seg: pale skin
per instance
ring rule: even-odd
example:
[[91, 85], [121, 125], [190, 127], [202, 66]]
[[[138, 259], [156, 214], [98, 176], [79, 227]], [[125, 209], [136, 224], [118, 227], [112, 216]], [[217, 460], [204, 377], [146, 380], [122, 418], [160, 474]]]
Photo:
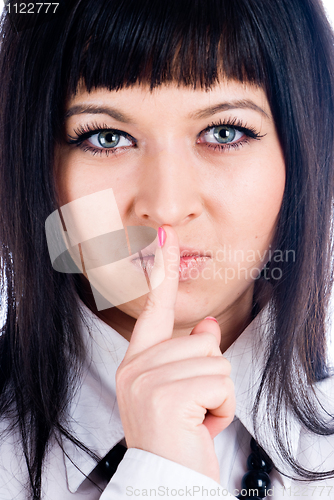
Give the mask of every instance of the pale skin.
[[[276, 129], [265, 94], [261, 88], [223, 80], [208, 92], [166, 84], [152, 91], [142, 85], [116, 91], [98, 89], [88, 93], [82, 86], [67, 104], [67, 110], [72, 110], [65, 123], [66, 133], [75, 138], [75, 129], [91, 124], [126, 134], [114, 148], [118, 153], [106, 155], [98, 130], [85, 139], [84, 146], [98, 150], [97, 155], [64, 142], [56, 151], [56, 171], [60, 205], [91, 193], [113, 188], [124, 226], [146, 225], [157, 229], [162, 226], [166, 233], [160, 265], [164, 265], [166, 275], [163, 283], [147, 295], [112, 309], [99, 312], [100, 317], [131, 342], [117, 373], [117, 396], [127, 445], [154, 453], [202, 473], [219, 482], [219, 469], [212, 438], [230, 424], [234, 416], [235, 404], [233, 384], [229, 376], [231, 367], [222, 354], [238, 337], [251, 320], [252, 301], [255, 277], [266, 262], [265, 253], [272, 241], [285, 187], [285, 164]], [[178, 282], [179, 247], [189, 247], [212, 252], [205, 275]], [[217, 149], [217, 130], [224, 125], [232, 141]], [[87, 106], [104, 107], [103, 113], [88, 113]], [[218, 259], [227, 248], [232, 252], [227, 260]], [[111, 115], [106, 113], [105, 107], [112, 108]], [[244, 129], [253, 130], [248, 138]], [[214, 316], [218, 322], [203, 317]]]

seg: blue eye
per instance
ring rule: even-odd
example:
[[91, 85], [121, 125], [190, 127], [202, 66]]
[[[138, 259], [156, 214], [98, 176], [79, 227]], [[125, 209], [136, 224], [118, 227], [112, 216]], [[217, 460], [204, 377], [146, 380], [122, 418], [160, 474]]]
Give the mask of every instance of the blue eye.
[[242, 138], [245, 134], [241, 131], [227, 125], [221, 125], [219, 126], [213, 127], [206, 132], [203, 136], [207, 142], [219, 144], [229, 144]]
[[111, 129], [106, 125], [100, 125], [96, 123], [92, 124], [80, 125], [74, 131], [77, 136], [74, 137], [67, 133], [68, 138], [67, 142], [70, 144], [80, 148], [85, 152], [89, 152], [94, 155], [107, 156], [110, 154], [115, 154], [123, 151], [130, 147], [135, 147], [137, 141], [127, 133], [119, 130]]
[[104, 130], [100, 132], [89, 137], [88, 142], [89, 142], [96, 147], [109, 148], [116, 148], [116, 146], [121, 147], [131, 146], [133, 143], [127, 138], [123, 135], [112, 130]]

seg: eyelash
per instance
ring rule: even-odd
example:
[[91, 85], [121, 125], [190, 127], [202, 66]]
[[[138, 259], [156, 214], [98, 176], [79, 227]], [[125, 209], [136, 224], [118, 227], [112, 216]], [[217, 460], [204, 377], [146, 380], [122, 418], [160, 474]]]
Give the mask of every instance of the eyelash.
[[229, 151], [232, 149], [236, 150], [248, 143], [252, 140], [259, 140], [267, 134], [262, 135], [253, 127], [248, 125], [238, 118], [234, 117], [235, 118], [226, 119], [211, 123], [207, 128], [200, 132], [199, 137], [200, 137], [214, 128], [221, 126], [225, 126], [234, 129], [243, 133], [247, 137], [234, 143], [218, 144], [220, 143], [205, 143], [207, 147], [211, 148], [215, 151]]
[[[76, 138], [68, 134], [68, 144], [78, 147], [85, 152], [89, 152], [94, 156], [98, 154], [101, 156], [104, 155], [107, 157], [111, 154], [116, 154], [125, 147], [108, 148], [96, 148], [91, 146], [85, 145], [85, 141], [91, 137], [91, 136], [103, 131], [111, 131], [133, 142], [136, 147], [137, 141], [130, 135], [123, 131], [110, 128], [108, 125], [95, 122], [90, 124], [80, 125], [74, 131]], [[232, 119], [221, 120], [212, 123], [199, 133], [198, 139], [212, 129], [221, 126], [226, 126], [241, 132], [247, 137], [234, 143], [229, 143], [223, 144], [206, 142], [205, 145], [215, 151], [229, 151], [232, 149], [236, 150], [252, 140], [259, 140], [267, 134], [261, 135], [254, 127], [248, 126], [236, 117]]]
[[74, 131], [76, 138], [68, 134], [69, 139], [67, 142], [72, 145], [81, 149], [85, 152], [89, 151], [92, 155], [100, 154], [101, 157], [104, 153], [108, 158], [109, 154], [117, 154], [122, 147], [118, 148], [97, 148], [90, 146], [85, 145], [84, 142], [93, 135], [100, 132], [108, 130], [128, 139], [136, 144], [137, 142], [131, 135], [117, 129], [113, 129], [105, 124], [99, 124], [95, 122], [91, 124], [79, 125]]

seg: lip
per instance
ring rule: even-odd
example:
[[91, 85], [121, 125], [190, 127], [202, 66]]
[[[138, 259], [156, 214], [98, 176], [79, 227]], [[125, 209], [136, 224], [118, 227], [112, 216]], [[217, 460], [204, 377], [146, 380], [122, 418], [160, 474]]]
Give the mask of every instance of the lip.
[[195, 248], [187, 247], [180, 247], [180, 258], [188, 256], [204, 257], [208, 257], [211, 258], [212, 254], [211, 252], [211, 254]]
[[[180, 247], [179, 281], [187, 281], [191, 279], [197, 279], [201, 270], [204, 269], [212, 257], [209, 253], [192, 247]], [[141, 252], [141, 257], [136, 257], [131, 261], [138, 270], [150, 276], [154, 263], [155, 253], [147, 248]]]

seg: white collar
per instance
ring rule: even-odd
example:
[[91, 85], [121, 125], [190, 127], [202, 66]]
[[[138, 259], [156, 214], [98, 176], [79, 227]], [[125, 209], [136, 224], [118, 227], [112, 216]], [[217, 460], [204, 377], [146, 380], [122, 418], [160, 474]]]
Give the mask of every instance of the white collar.
[[[102, 457], [106, 455], [124, 436], [123, 429], [116, 400], [116, 390], [115, 377], [116, 371], [123, 358], [128, 347], [129, 342], [95, 315], [80, 301], [80, 305], [84, 320], [81, 324], [82, 337], [86, 348], [87, 358], [83, 368], [82, 385], [78, 389], [70, 405], [69, 412], [70, 417], [69, 428], [70, 433], [83, 443], [86, 447]], [[69, 489], [73, 494], [85, 479], [96, 466], [96, 461], [66, 438], [63, 442], [65, 464]]]
[[[89, 359], [85, 362], [81, 387], [77, 390], [69, 409], [70, 420], [69, 429], [74, 436], [101, 457], [105, 456], [124, 436], [116, 399], [115, 378], [116, 371], [126, 352], [129, 342], [111, 327], [107, 325], [89, 310], [81, 301], [81, 307], [87, 327], [82, 323], [81, 328]], [[223, 355], [232, 363], [231, 377], [235, 386], [237, 406], [236, 415], [251, 435], [254, 435], [252, 416], [252, 409], [260, 383], [265, 364], [265, 339], [268, 329], [269, 310], [267, 305], [257, 316]], [[79, 486], [96, 466], [96, 461], [68, 440], [64, 440], [63, 447], [68, 486], [71, 492], [75, 493]], [[286, 467], [273, 448], [272, 435], [264, 425], [259, 437], [258, 442], [267, 452], [281, 471], [286, 471]], [[300, 432], [300, 425], [291, 418], [291, 432], [289, 438], [289, 445], [292, 453], [297, 451]], [[266, 413], [264, 408], [259, 408], [265, 422]]]
[[[253, 420], [253, 408], [261, 382], [267, 360], [266, 349], [268, 345], [268, 335], [270, 335], [270, 308], [268, 304], [256, 317], [224, 354], [232, 366], [231, 377], [234, 383], [236, 399], [236, 410], [235, 415], [247, 430], [251, 436], [255, 436]], [[293, 474], [293, 471], [282, 458], [276, 446], [273, 430], [268, 419], [268, 413], [266, 407], [266, 398], [261, 397], [258, 414], [257, 443], [265, 450], [279, 470], [285, 474]], [[299, 444], [301, 424], [290, 413], [285, 445], [289, 448], [292, 455], [297, 456]], [[292, 480], [285, 475], [281, 477], [282, 483], [286, 488], [290, 486]]]

